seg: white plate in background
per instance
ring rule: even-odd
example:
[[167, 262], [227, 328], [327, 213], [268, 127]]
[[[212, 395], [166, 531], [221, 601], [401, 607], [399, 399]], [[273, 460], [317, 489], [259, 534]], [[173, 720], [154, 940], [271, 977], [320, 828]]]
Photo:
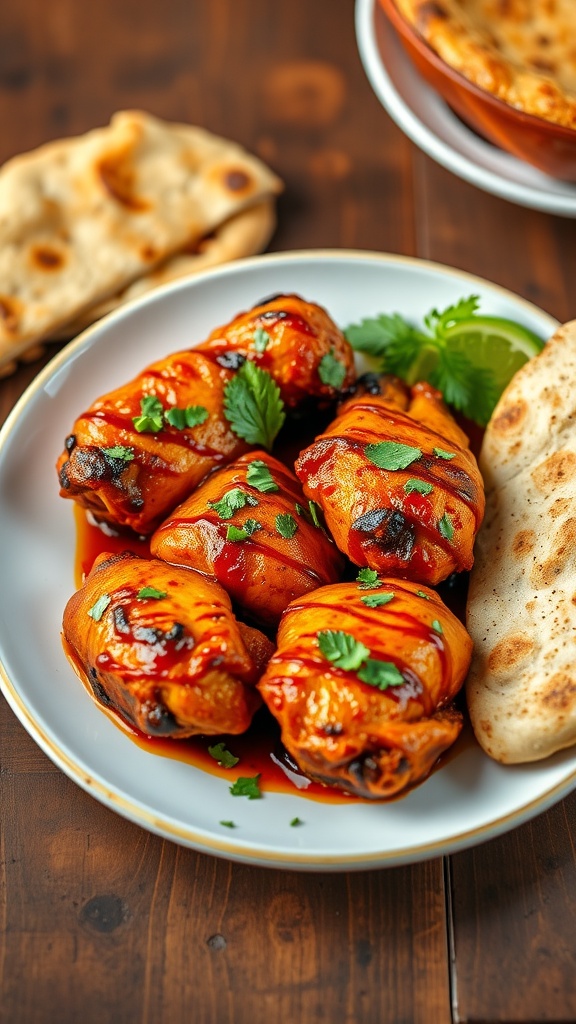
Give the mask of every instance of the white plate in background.
[[356, 0], [356, 36], [359, 53], [372, 88], [390, 116], [407, 136], [432, 159], [459, 177], [485, 191], [525, 207], [573, 218], [576, 214], [576, 184], [561, 181], [548, 176], [483, 139], [461, 121], [445, 102], [418, 73], [381, 8], [377, 0]]
[[[415, 259], [369, 253], [309, 251], [249, 258], [164, 287], [102, 320], [61, 351], [37, 377], [12, 412], [0, 434], [0, 561], [0, 681], [4, 694], [25, 728], [52, 760], [77, 784], [116, 812], [156, 834], [207, 853], [256, 864], [304, 870], [354, 870], [408, 863], [458, 850], [497, 835], [545, 810], [576, 786], [576, 750], [566, 751], [538, 764], [504, 767], [490, 760], [474, 742], [466, 745], [411, 793], [390, 803], [313, 801], [298, 793], [265, 792], [261, 801], [230, 796], [228, 782], [181, 761], [148, 752], [132, 742], [92, 700], [66, 660], [60, 644], [61, 613], [74, 588], [75, 539], [72, 503], [59, 498], [55, 463], [75, 418], [95, 397], [133, 378], [146, 364], [203, 340], [211, 329], [271, 294], [291, 291], [324, 305], [340, 326], [383, 312], [398, 312], [417, 322], [433, 307], [443, 307], [466, 295], [479, 294], [482, 313], [513, 318], [547, 338], [557, 322], [534, 306], [499, 287], [459, 271]], [[238, 825], [233, 831], [218, 823], [232, 818]], [[289, 826], [295, 816], [304, 823], [296, 828]]]

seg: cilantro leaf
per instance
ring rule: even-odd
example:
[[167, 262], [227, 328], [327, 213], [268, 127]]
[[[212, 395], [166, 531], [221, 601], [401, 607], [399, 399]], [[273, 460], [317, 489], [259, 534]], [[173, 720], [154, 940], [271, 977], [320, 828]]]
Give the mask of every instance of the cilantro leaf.
[[161, 591], [152, 586], [145, 586], [139, 590], [136, 596], [138, 600], [156, 599], [159, 600], [167, 597], [167, 592]]
[[174, 406], [167, 410], [164, 414], [165, 421], [177, 429], [182, 430], [187, 427], [192, 428], [203, 423], [207, 419], [209, 414], [207, 409], [202, 406], [189, 406], [182, 408]]
[[371, 686], [383, 691], [391, 687], [399, 686], [404, 684], [405, 680], [398, 668], [392, 663], [368, 658], [364, 666], [359, 670], [358, 676], [361, 680]]
[[140, 400], [141, 415], [133, 418], [133, 423], [136, 430], [141, 433], [144, 432], [156, 433], [162, 430], [163, 424], [164, 409], [160, 400], [157, 396], [146, 394]]
[[318, 645], [324, 657], [343, 670], [357, 670], [370, 653], [369, 649], [350, 634], [343, 631], [325, 630], [317, 634]]
[[270, 335], [260, 326], [255, 329], [253, 336], [254, 349], [260, 353], [264, 352], [271, 340]]
[[232, 768], [239, 762], [239, 758], [235, 756], [228, 750], [223, 741], [208, 747], [208, 752], [218, 763], [221, 767], [228, 768]]
[[450, 460], [456, 457], [456, 453], [451, 453], [437, 447], [433, 447], [433, 454], [442, 459], [446, 460]]
[[430, 494], [433, 490], [433, 485], [417, 478], [410, 478], [404, 485], [404, 490], [406, 494], [410, 494], [414, 492], [424, 495]]
[[392, 347], [411, 351], [420, 347], [422, 337], [406, 320], [396, 313], [391, 315], [382, 314], [374, 318], [365, 318], [358, 324], [350, 325], [344, 332], [346, 337], [352, 348], [377, 358], [387, 358], [387, 354]]
[[249, 538], [249, 532], [242, 528], [239, 528], [233, 525], [228, 525], [226, 535], [226, 540], [236, 543], [240, 543]]
[[448, 306], [444, 311], [440, 312], [436, 309], [431, 310], [424, 318], [424, 322], [426, 326], [432, 333], [445, 331], [460, 321], [470, 319], [478, 309], [480, 305], [479, 296], [474, 295], [461, 299], [455, 304]]
[[268, 372], [247, 359], [235, 375], [226, 385], [224, 391], [224, 413], [233, 431], [250, 444], [258, 444], [270, 450], [274, 440], [285, 420], [284, 404], [280, 396], [280, 389]]
[[319, 529], [323, 529], [322, 523], [320, 519], [321, 508], [317, 503], [310, 499], [308, 503], [310, 517], [314, 526]]
[[243, 525], [243, 529], [249, 537], [255, 532], [262, 529], [262, 524], [258, 521], [252, 518], [248, 518]]
[[258, 799], [262, 796], [259, 785], [260, 773], [253, 777], [239, 777], [230, 787], [229, 791], [232, 796], [245, 796], [249, 799]]
[[388, 604], [395, 596], [395, 592], [384, 592], [377, 594], [371, 594], [363, 596], [361, 598], [362, 603], [371, 608], [376, 608]]
[[228, 828], [237, 828], [236, 823], [230, 820], [220, 820], [219, 824]]
[[275, 523], [276, 530], [284, 539], [290, 539], [294, 536], [298, 529], [298, 525], [293, 516], [289, 513], [280, 513], [276, 516]]
[[366, 445], [365, 454], [370, 461], [379, 468], [394, 471], [406, 468], [423, 455], [421, 449], [396, 442], [385, 441]]
[[298, 817], [294, 817], [290, 822], [290, 826], [293, 827], [299, 826], [305, 823]]
[[97, 600], [91, 608], [89, 609], [87, 614], [96, 622], [100, 621], [104, 613], [110, 604], [112, 599], [109, 594], [102, 594]]
[[208, 506], [215, 510], [220, 519], [230, 519], [238, 511], [242, 509], [247, 505], [254, 506], [258, 505], [257, 499], [238, 488], [234, 488], [225, 493], [221, 499], [215, 502], [207, 502]]
[[423, 591], [421, 590], [417, 590], [416, 592], [416, 596], [426, 600], [431, 600], [430, 596]]
[[382, 583], [376, 570], [369, 568], [361, 568], [358, 573], [356, 580], [359, 585], [359, 589], [373, 589], [379, 587]]
[[279, 491], [279, 486], [274, 481], [270, 470], [267, 464], [262, 460], [253, 460], [248, 467], [246, 479], [248, 484], [263, 493], [272, 493]]
[[346, 368], [345, 364], [334, 356], [334, 350], [332, 349], [324, 355], [319, 364], [318, 369], [318, 373], [321, 381], [328, 386], [338, 389], [341, 388], [346, 376]]
[[444, 538], [451, 541], [454, 535], [454, 526], [451, 518], [447, 513], [445, 513], [439, 521], [438, 527], [440, 535]]
[[134, 449], [131, 447], [118, 445], [102, 449], [105, 455], [111, 458], [118, 459], [127, 462], [134, 460]]
[[439, 634], [443, 634], [443, 629], [441, 623], [436, 619], [432, 621], [431, 625], [435, 632]]

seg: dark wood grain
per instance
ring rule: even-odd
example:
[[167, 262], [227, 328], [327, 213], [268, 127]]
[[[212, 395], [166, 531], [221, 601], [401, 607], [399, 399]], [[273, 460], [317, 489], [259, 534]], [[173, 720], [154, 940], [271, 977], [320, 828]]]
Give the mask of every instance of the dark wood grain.
[[[269, 1024], [271, 1019], [296, 1024], [446, 1024], [451, 1019], [480, 1022], [570, 1021], [576, 1018], [574, 798], [509, 835], [443, 862], [355, 874], [296, 874], [227, 863], [165, 842], [117, 816], [84, 793], [45, 758], [2, 699], [0, 706], [0, 1019], [10, 1024], [137, 1024]], [[138, 106], [169, 119], [189, 121], [236, 140], [265, 159], [286, 182], [272, 249], [346, 247], [414, 254], [465, 269], [505, 285], [563, 320], [576, 316], [574, 222], [514, 206], [463, 183], [419, 153], [389, 119], [370, 90], [355, 47], [353, 0], [276, 0], [207, 0], [193, 5], [183, 0], [104, 0], [90, 5], [68, 0], [9, 0], [3, 5], [0, 42], [0, 161], [54, 138], [105, 124], [114, 110]], [[55, 348], [50, 345], [44, 358], [0, 383], [1, 420]]]

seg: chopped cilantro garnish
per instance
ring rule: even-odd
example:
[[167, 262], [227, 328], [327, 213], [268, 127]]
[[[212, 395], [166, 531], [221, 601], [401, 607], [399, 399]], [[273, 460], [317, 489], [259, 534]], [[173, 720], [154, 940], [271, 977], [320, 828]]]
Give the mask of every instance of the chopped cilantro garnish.
[[238, 511], [242, 509], [247, 505], [252, 506], [257, 506], [258, 502], [256, 498], [238, 488], [234, 488], [224, 494], [220, 500], [215, 502], [208, 502], [209, 507], [213, 508], [221, 519], [230, 519]]
[[110, 604], [111, 602], [111, 597], [107, 594], [102, 594], [88, 611], [88, 615], [96, 622], [100, 621], [104, 613]]
[[242, 542], [249, 538], [249, 533], [245, 529], [237, 527], [233, 525], [228, 525], [226, 533], [226, 540], [236, 543]]
[[134, 449], [131, 447], [118, 445], [102, 449], [104, 454], [111, 458], [118, 459], [127, 462], [134, 460]]
[[165, 412], [164, 417], [169, 424], [180, 430], [187, 428], [192, 428], [203, 423], [208, 417], [209, 413], [205, 407], [197, 405], [193, 406], [192, 405], [184, 408], [172, 407]]
[[450, 460], [456, 457], [456, 453], [448, 452], [438, 447], [434, 447], [433, 452], [437, 457], [446, 460]]
[[366, 457], [379, 468], [393, 471], [405, 469], [422, 456], [422, 451], [418, 448], [402, 444], [398, 442], [385, 441], [366, 445], [365, 451]]
[[416, 596], [426, 600], [430, 600], [430, 596], [421, 590], [417, 590], [419, 591], [416, 591]]
[[433, 485], [417, 478], [410, 478], [404, 485], [404, 490], [406, 494], [410, 494], [414, 492], [424, 495], [430, 494], [433, 490]]
[[381, 592], [383, 593], [366, 595], [361, 598], [362, 603], [371, 608], [379, 607], [388, 604], [395, 596], [394, 592]]
[[246, 479], [248, 484], [263, 493], [272, 493], [279, 491], [279, 486], [275, 483], [268, 465], [262, 460], [253, 460], [248, 467]]
[[451, 518], [446, 512], [439, 521], [438, 527], [440, 535], [444, 538], [450, 541], [453, 537], [454, 533], [454, 526]]
[[381, 661], [374, 659], [368, 658], [365, 664], [358, 672], [358, 677], [364, 682], [371, 686], [383, 691], [390, 687], [402, 685], [405, 681], [397, 666], [390, 662]]
[[343, 631], [325, 630], [317, 634], [318, 645], [324, 657], [343, 670], [357, 670], [370, 653], [369, 649], [350, 634]]
[[381, 585], [381, 581], [376, 570], [365, 567], [359, 570], [356, 580], [359, 586], [359, 589], [375, 589]]
[[318, 529], [322, 529], [322, 524], [319, 516], [321, 511], [320, 506], [313, 501], [309, 499], [309, 512], [314, 526], [318, 528]]
[[271, 339], [270, 335], [261, 327], [257, 327], [253, 335], [254, 348], [257, 352], [261, 353], [265, 351]]
[[250, 444], [258, 444], [270, 450], [274, 440], [285, 420], [284, 406], [278, 386], [267, 371], [247, 360], [226, 385], [224, 391], [224, 413], [233, 431]]
[[441, 623], [436, 619], [432, 621], [431, 625], [435, 632], [440, 633], [438, 634], [443, 634], [443, 629]]
[[133, 418], [133, 423], [136, 430], [141, 433], [144, 432], [156, 433], [162, 430], [163, 424], [164, 409], [161, 402], [157, 396], [147, 394], [142, 397], [140, 403], [141, 415]]
[[262, 524], [258, 521], [252, 518], [248, 518], [243, 525], [243, 530], [250, 536], [255, 532], [262, 529]]
[[290, 827], [295, 827], [303, 824], [304, 822], [298, 817], [294, 817], [290, 822]]
[[167, 592], [159, 590], [152, 586], [144, 586], [136, 595], [138, 600], [155, 599], [159, 600], [166, 598]]
[[239, 758], [235, 756], [228, 750], [223, 742], [218, 743], [208, 747], [208, 752], [218, 763], [221, 767], [228, 768], [232, 768], [239, 762]]
[[293, 516], [289, 513], [280, 513], [276, 516], [275, 523], [276, 530], [284, 539], [290, 539], [294, 536], [298, 529], [298, 525]]
[[244, 796], [250, 799], [258, 799], [262, 796], [259, 785], [260, 773], [253, 777], [239, 777], [230, 787], [230, 794], [234, 796]]
[[340, 389], [346, 376], [346, 367], [344, 363], [335, 357], [333, 348], [329, 352], [324, 355], [319, 364], [318, 368], [318, 372], [321, 382], [336, 389]]
[[236, 823], [230, 820], [220, 820], [219, 824], [228, 828], [237, 828]]

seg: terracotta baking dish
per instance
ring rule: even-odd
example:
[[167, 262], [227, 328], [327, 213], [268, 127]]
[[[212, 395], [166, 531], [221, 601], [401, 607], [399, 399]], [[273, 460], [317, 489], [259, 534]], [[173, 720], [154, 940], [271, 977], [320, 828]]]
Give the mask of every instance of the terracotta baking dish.
[[459, 117], [478, 133], [502, 149], [529, 163], [545, 173], [561, 180], [576, 182], [576, 131], [516, 109], [477, 87], [443, 61], [404, 18], [397, 8], [394, 0], [379, 0], [381, 7], [396, 31], [407, 53], [421, 75], [443, 98]]

